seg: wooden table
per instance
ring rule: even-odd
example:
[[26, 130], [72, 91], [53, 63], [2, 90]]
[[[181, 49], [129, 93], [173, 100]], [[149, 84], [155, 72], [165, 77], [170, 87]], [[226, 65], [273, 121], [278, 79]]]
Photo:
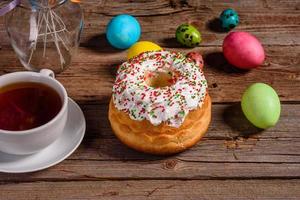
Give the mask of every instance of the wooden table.
[[[57, 77], [67, 89], [70, 96], [79, 103], [86, 116], [88, 129], [83, 142], [77, 151], [65, 161], [49, 169], [34, 173], [24, 174], [0, 174], [0, 200], [57, 199], [81, 200], [86, 199], [198, 199], [300, 199], [300, 0], [247, 0], [224, 3], [229, 1], [206, 0], [200, 1], [187, 0], [126, 1], [84, 0], [81, 4], [85, 11], [85, 27], [79, 52], [71, 67]], [[200, 29], [204, 38], [200, 47], [193, 49], [201, 52], [205, 58], [205, 73], [209, 83], [209, 91], [213, 100], [212, 122], [205, 138], [190, 150], [170, 157], [159, 157], [142, 154], [128, 148], [118, 141], [113, 134], [107, 119], [108, 104], [115, 76], [116, 66], [126, 60], [126, 52], [113, 49], [105, 40], [105, 26], [111, 18], [119, 13], [129, 13], [137, 17], [142, 26], [142, 40], [149, 40], [157, 43], [167, 49], [184, 52], [193, 50], [182, 48], [173, 38], [177, 26], [185, 22], [191, 23]], [[222, 55], [221, 45], [226, 33], [220, 31], [215, 20], [222, 10], [230, 7], [236, 9], [240, 16], [241, 22], [236, 29], [251, 32], [261, 40], [266, 51], [267, 59], [262, 67], [248, 72], [244, 72], [233, 68], [227, 64]], [[278, 93], [282, 102], [282, 112], [280, 120], [276, 127], [261, 132], [249, 124], [242, 115], [239, 103], [243, 92], [248, 85], [255, 82], [264, 82], [273, 86]], [[1, 17], [0, 22], [0, 69], [2, 74], [23, 69], [10, 46]]]

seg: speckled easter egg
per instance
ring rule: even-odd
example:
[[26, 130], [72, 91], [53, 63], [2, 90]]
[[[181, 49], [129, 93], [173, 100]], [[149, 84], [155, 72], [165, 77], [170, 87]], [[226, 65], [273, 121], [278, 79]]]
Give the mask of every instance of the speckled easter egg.
[[222, 26], [222, 28], [226, 29], [227, 30], [233, 29], [234, 28], [238, 25], [239, 21], [239, 17], [236, 11], [232, 9], [227, 9], [225, 10], [221, 13], [220, 18]]
[[265, 57], [265, 53], [262, 45], [257, 38], [249, 33], [245, 32], [230, 32], [225, 38], [223, 42], [223, 53], [228, 62], [233, 65], [239, 68], [246, 69], [256, 68], [257, 67], [261, 65], [264, 61]]
[[203, 58], [201, 54], [197, 52], [190, 52], [185, 56], [191, 59], [195, 62], [197, 66], [199, 66], [200, 69], [203, 69], [204, 65], [204, 63]]
[[242, 97], [241, 105], [243, 112], [248, 120], [254, 125], [259, 128], [265, 129], [274, 126], [278, 121], [280, 116], [281, 108], [280, 101], [278, 96], [275, 90], [270, 86], [266, 84], [262, 83], [256, 83], [248, 87], [244, 93]]
[[160, 46], [152, 42], [148, 41], [140, 41], [132, 45], [128, 50], [127, 57], [128, 59], [133, 58], [133, 57], [138, 55], [144, 52], [151, 51], [157, 51], [163, 49]]
[[125, 14], [123, 14], [115, 17], [111, 20], [107, 26], [106, 33], [106, 35], [107, 39], [112, 46], [119, 49], [127, 49], [139, 40], [141, 33], [141, 28], [139, 22], [133, 16]]
[[193, 26], [188, 24], [183, 24], [179, 26], [176, 31], [176, 38], [178, 42], [185, 46], [190, 47], [194, 47], [199, 45], [202, 39], [201, 40], [201, 35], [199, 31]]

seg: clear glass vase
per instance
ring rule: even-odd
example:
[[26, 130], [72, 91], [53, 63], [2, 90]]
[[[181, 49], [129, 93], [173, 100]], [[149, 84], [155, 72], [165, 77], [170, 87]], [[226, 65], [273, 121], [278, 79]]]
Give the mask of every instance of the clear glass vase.
[[26, 69], [34, 71], [37, 71], [43, 68], [50, 69], [56, 73], [59, 73], [65, 70], [70, 64], [78, 49], [80, 37], [83, 26], [83, 13], [79, 4], [66, 0], [22, 0], [19, 6], [7, 15], [6, 20], [6, 26], [11, 42], [12, 46], [21, 62]]

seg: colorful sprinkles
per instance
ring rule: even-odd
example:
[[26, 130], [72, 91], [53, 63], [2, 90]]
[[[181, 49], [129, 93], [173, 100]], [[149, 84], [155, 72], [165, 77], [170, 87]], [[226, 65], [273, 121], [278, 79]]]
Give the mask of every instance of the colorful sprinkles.
[[[134, 120], [148, 120], [154, 125], [158, 125], [164, 122], [173, 127], [179, 127], [183, 122], [188, 113], [192, 110], [202, 106], [206, 94], [207, 82], [201, 69], [193, 62], [180, 53], [166, 51], [162, 51], [146, 52], [139, 55], [124, 63], [119, 67], [115, 83], [113, 87], [113, 101], [117, 109], [127, 113]], [[168, 72], [172, 77], [171, 82], [173, 83], [169, 86], [158, 88], [148, 86], [145, 80], [147, 76], [155, 74], [157, 72]]]

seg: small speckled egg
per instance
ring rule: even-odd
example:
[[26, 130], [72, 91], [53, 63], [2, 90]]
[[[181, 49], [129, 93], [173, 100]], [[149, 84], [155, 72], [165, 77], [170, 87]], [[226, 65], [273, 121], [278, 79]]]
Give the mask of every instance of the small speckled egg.
[[107, 39], [112, 46], [119, 49], [127, 49], [139, 40], [141, 33], [141, 28], [139, 22], [133, 16], [125, 14], [123, 14], [115, 17], [111, 20], [107, 26], [106, 33], [106, 35]]
[[239, 17], [236, 11], [232, 9], [227, 9], [225, 10], [221, 13], [220, 18], [222, 24], [222, 28], [226, 29], [227, 30], [233, 29], [234, 28], [238, 25], [239, 21]]
[[228, 34], [225, 38], [223, 42], [223, 53], [225, 57], [228, 62], [236, 67], [243, 69], [250, 69], [255, 68], [259, 66], [264, 62], [265, 58], [265, 53], [262, 45], [256, 37], [249, 33], [240, 31], [238, 32], [232, 32]]
[[244, 93], [241, 101], [241, 105], [243, 112], [248, 120], [254, 125], [259, 128], [265, 129], [274, 126], [278, 121], [280, 117], [281, 107], [279, 98], [275, 90], [270, 86], [266, 84], [262, 83], [256, 83], [249, 86]]
[[179, 26], [176, 31], [176, 38], [178, 42], [185, 46], [190, 47], [194, 47], [199, 45], [202, 39], [201, 40], [201, 35], [199, 31], [193, 26], [188, 24], [183, 24]]
[[197, 52], [190, 52], [185, 56], [191, 59], [195, 62], [197, 66], [199, 66], [200, 69], [203, 69], [204, 65], [204, 63], [203, 58], [201, 54]]
[[149, 41], [139, 41], [133, 45], [128, 49], [127, 58], [129, 59], [134, 57], [144, 52], [151, 51], [157, 51], [162, 49], [161, 47], [154, 43]]

